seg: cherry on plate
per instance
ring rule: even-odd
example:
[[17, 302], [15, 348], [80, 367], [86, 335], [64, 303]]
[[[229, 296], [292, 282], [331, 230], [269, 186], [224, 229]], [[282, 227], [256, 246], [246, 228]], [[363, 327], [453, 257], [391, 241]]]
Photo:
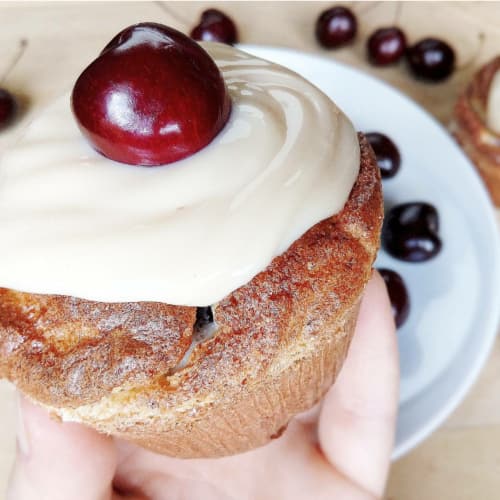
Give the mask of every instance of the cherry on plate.
[[191, 38], [198, 41], [209, 41], [223, 43], [233, 45], [238, 42], [238, 34], [235, 24], [231, 19], [231, 18], [221, 11], [216, 9], [209, 9], [202, 12], [199, 24], [194, 27], [190, 34]]
[[352, 11], [345, 7], [341, 6], [337, 6], [322, 12], [316, 22], [316, 27], [315, 31], [318, 42], [325, 48], [337, 48], [347, 44], [355, 39], [357, 31], [357, 21], [355, 16]]
[[455, 69], [455, 53], [451, 46], [443, 40], [432, 38], [427, 38], [418, 42], [409, 48], [406, 53], [406, 58], [410, 69], [414, 76], [420, 79], [431, 82], [439, 82], [449, 77]]
[[376, 132], [366, 133], [365, 136], [373, 149], [376, 156], [378, 166], [379, 166], [382, 178], [386, 179], [394, 177], [399, 171], [401, 163], [401, 156], [397, 147], [389, 137], [381, 133]]
[[382, 232], [382, 243], [387, 252], [394, 257], [409, 262], [424, 262], [436, 256], [441, 251], [442, 243], [438, 235], [439, 225], [438, 212], [433, 205], [423, 202], [411, 202], [397, 205], [390, 209], [386, 216]]
[[396, 27], [379, 28], [370, 36], [367, 42], [367, 51], [369, 60], [373, 65], [380, 66], [384, 66], [397, 63], [403, 55], [406, 49], [406, 38], [404, 32], [400, 29]]
[[406, 321], [409, 315], [410, 309], [410, 301], [408, 292], [404, 281], [400, 274], [391, 269], [381, 268], [378, 271], [384, 280], [387, 288], [395, 323], [397, 328], [401, 327]]

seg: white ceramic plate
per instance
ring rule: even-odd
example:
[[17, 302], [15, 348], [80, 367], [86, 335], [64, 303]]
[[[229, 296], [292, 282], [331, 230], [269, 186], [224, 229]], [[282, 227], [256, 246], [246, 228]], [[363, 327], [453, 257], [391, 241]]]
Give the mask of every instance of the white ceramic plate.
[[414, 264], [398, 261], [381, 250], [376, 265], [396, 269], [404, 278], [408, 287], [412, 305], [409, 319], [398, 332], [401, 366], [401, 392], [396, 441], [393, 457], [398, 458], [420, 442], [441, 424], [460, 402], [477, 377], [491, 349], [497, 329], [500, 310], [500, 246], [493, 210], [485, 190], [474, 169], [447, 131], [426, 112], [411, 100], [386, 84], [363, 73], [327, 59], [290, 50], [255, 46], [243, 46], [244, 50], [291, 68], [315, 84], [333, 99], [353, 121], [358, 131], [377, 131], [387, 134], [398, 146], [402, 156], [402, 166], [396, 177], [385, 181], [383, 185], [386, 208], [405, 201], [428, 201], [438, 208], [443, 249], [437, 257], [425, 263]]

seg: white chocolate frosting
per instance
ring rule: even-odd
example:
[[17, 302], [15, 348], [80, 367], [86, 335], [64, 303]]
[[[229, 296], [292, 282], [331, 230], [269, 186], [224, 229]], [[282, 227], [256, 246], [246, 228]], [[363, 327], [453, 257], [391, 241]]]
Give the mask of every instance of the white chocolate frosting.
[[487, 111], [486, 115], [487, 123], [488, 127], [498, 134], [500, 134], [500, 70], [495, 73], [495, 74], [491, 82], [488, 96], [487, 105]]
[[212, 143], [196, 154], [174, 164], [150, 168], [119, 164], [96, 153], [87, 143], [79, 131], [70, 108], [69, 93], [51, 104], [28, 128], [24, 136], [0, 161], [0, 286], [33, 293], [60, 294], [107, 302], [156, 301], [179, 305], [198, 306], [213, 304], [250, 280], [313, 225], [341, 210], [348, 197], [359, 170], [359, 144], [352, 124], [327, 96], [298, 75], [284, 68], [224, 45], [203, 44], [222, 71], [232, 100], [232, 111], [229, 121]]

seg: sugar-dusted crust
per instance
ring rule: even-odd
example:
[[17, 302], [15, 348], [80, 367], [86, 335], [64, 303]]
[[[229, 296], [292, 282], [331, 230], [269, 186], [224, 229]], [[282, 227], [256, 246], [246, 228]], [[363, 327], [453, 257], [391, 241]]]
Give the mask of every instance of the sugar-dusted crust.
[[214, 337], [196, 347], [184, 368], [175, 369], [189, 345], [196, 309], [153, 303], [103, 304], [73, 298], [26, 294], [4, 289], [0, 291], [0, 375], [9, 379], [31, 398], [65, 419], [84, 422], [103, 432], [115, 435], [162, 453], [182, 457], [221, 456], [244, 451], [266, 443], [280, 431], [295, 414], [308, 408], [321, 397], [335, 379], [348, 349], [362, 292], [369, 278], [378, 247], [383, 211], [380, 177], [372, 149], [360, 134], [361, 158], [360, 173], [342, 212], [315, 225], [256, 277], [214, 306], [214, 316], [218, 329]]
[[486, 110], [489, 91], [493, 77], [500, 68], [500, 56], [497, 56], [478, 71], [468, 86], [457, 101], [454, 112], [454, 121], [452, 125], [452, 131], [465, 152], [476, 166], [487, 186], [494, 203], [500, 207], [500, 136], [488, 127], [486, 123]]
[[0, 376], [6, 376], [14, 382], [20, 390], [47, 405], [74, 407], [97, 401], [116, 387], [125, 384], [140, 384], [173, 368], [182, 357], [191, 343], [192, 327], [195, 320], [195, 309], [156, 303], [135, 303], [113, 304], [86, 301], [70, 297], [28, 294], [0, 288]]

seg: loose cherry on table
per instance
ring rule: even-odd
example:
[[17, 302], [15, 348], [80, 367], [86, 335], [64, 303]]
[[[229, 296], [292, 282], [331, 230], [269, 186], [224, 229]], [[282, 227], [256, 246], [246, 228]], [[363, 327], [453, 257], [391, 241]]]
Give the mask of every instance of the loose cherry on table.
[[386, 285], [396, 326], [398, 328], [402, 326], [406, 321], [409, 315], [410, 309], [410, 301], [408, 292], [404, 281], [400, 274], [391, 269], [380, 268], [378, 271], [384, 280]]
[[16, 106], [16, 102], [14, 98], [10, 92], [4, 88], [0, 88], [0, 128], [6, 127], [12, 120], [15, 114]]
[[366, 137], [374, 151], [381, 174], [382, 179], [394, 177], [400, 169], [401, 161], [401, 157], [398, 149], [392, 140], [385, 135], [377, 132], [366, 133]]
[[401, 59], [406, 49], [406, 38], [404, 32], [400, 29], [396, 27], [378, 28], [369, 38], [367, 42], [367, 51], [369, 60], [373, 65], [384, 66], [396, 63]]
[[337, 6], [322, 12], [316, 22], [316, 38], [321, 45], [326, 48], [338, 48], [354, 40], [357, 32], [357, 21], [355, 16], [352, 11], [345, 7], [341, 6]]
[[426, 81], [437, 82], [441, 81], [449, 77], [455, 69], [455, 53], [451, 46], [445, 42], [441, 40], [433, 38], [427, 38], [418, 42], [409, 48], [406, 53], [406, 57], [410, 70], [416, 77]]
[[185, 35], [169, 27], [154, 23], [142, 23], [128, 27], [115, 36], [92, 63], [80, 75], [73, 89], [72, 98], [73, 111], [80, 129], [96, 150], [114, 160], [125, 163], [148, 166], [167, 164], [193, 154], [211, 142], [227, 121], [231, 108], [231, 103], [222, 75], [213, 60], [198, 44]]
[[421, 262], [426, 261], [438, 254], [442, 246], [441, 240], [438, 235], [439, 225], [438, 213], [435, 207], [429, 203], [419, 202], [411, 202], [393, 206], [386, 215], [382, 233], [382, 243], [387, 252], [398, 259], [411, 262]]
[[203, 41], [210, 41], [224, 43], [232, 45], [238, 42], [238, 33], [235, 25], [231, 18], [218, 9], [207, 9], [202, 14], [199, 24], [193, 28], [190, 35], [194, 40]]

